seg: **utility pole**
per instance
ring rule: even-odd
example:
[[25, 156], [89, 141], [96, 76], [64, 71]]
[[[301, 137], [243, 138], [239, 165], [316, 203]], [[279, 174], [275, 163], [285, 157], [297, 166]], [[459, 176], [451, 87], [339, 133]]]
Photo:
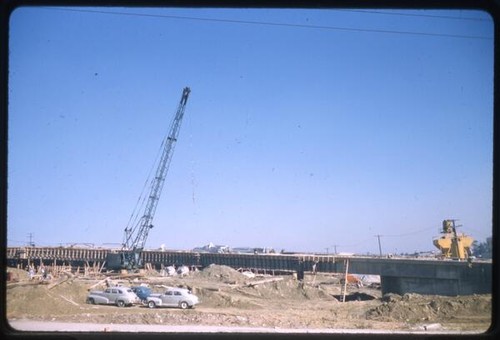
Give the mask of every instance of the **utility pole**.
[[378, 238], [378, 239], [379, 255], [382, 256], [382, 251], [380, 237], [383, 235], [378, 234], [374, 236]]
[[33, 241], [33, 237], [34, 237], [33, 233], [30, 233], [28, 234], [29, 240], [28, 246], [32, 247], [36, 246], [35, 245]]
[[332, 245], [331, 247], [335, 248], [334, 249], [334, 253], [336, 256], [337, 252], [337, 245]]

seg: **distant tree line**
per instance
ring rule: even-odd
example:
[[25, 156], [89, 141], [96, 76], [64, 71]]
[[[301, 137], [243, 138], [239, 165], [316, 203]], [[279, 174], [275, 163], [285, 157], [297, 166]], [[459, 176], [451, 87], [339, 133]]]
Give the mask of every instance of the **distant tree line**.
[[472, 246], [472, 252], [474, 256], [478, 258], [482, 258], [491, 259], [492, 257], [492, 238], [488, 237], [485, 242], [479, 242], [476, 240], [473, 241]]

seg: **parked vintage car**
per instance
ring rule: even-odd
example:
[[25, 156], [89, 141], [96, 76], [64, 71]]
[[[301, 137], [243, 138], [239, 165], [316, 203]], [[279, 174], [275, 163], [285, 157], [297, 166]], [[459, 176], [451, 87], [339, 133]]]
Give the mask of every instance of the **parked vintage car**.
[[182, 309], [191, 308], [200, 302], [197, 296], [193, 294], [190, 290], [181, 288], [176, 288], [170, 287], [162, 294], [151, 294], [147, 299], [147, 303], [150, 308], [161, 307], [178, 307]]
[[141, 286], [133, 286], [135, 287], [131, 287], [132, 291], [137, 295], [143, 304], [147, 304], [147, 297], [151, 295], [152, 291], [149, 287]]
[[92, 304], [114, 304], [119, 307], [128, 306], [141, 303], [141, 301], [137, 295], [128, 287], [110, 287], [103, 291], [92, 291], [88, 293], [87, 299], [87, 303]]

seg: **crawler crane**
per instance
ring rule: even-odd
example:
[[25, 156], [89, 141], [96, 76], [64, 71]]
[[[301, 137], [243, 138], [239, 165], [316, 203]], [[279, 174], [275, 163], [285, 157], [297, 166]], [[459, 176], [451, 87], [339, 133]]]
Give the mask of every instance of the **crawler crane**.
[[457, 260], [465, 260], [469, 258], [471, 254], [471, 247], [473, 242], [473, 238], [462, 233], [458, 233], [456, 229], [458, 226], [455, 225], [456, 220], [449, 219], [451, 220], [444, 220], [442, 224], [442, 236], [433, 240], [434, 245], [442, 252], [442, 258], [449, 258]]
[[152, 223], [163, 186], [169, 167], [179, 132], [186, 105], [190, 92], [190, 87], [184, 87], [182, 94], [177, 110], [168, 135], [164, 143], [162, 153], [155, 175], [151, 180], [149, 197], [142, 217], [134, 224], [125, 228], [124, 240], [122, 245], [122, 249], [118, 252], [108, 253], [106, 260], [108, 269], [136, 269], [143, 266], [141, 254], [145, 246], [149, 231], [154, 227]]

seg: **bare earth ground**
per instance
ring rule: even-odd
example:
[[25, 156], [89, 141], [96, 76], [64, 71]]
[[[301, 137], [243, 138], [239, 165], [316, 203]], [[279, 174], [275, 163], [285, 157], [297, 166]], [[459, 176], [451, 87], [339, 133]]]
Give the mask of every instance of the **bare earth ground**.
[[[469, 333], [481, 333], [487, 331], [491, 323], [491, 295], [481, 295], [450, 297], [409, 294], [402, 296], [390, 294], [383, 296], [378, 288], [348, 286], [347, 302], [342, 302], [340, 276], [332, 275], [307, 275], [303, 283], [290, 276], [270, 276], [250, 278], [229, 267], [212, 265], [202, 271], [192, 272], [186, 276], [163, 277], [153, 271], [139, 277], [115, 277], [112, 282], [128, 286], [146, 283], [156, 292], [164, 291], [164, 286], [181, 286], [190, 288], [202, 301], [194, 309], [182, 310], [174, 308], [151, 309], [141, 305], [121, 308], [115, 306], [91, 305], [85, 302], [90, 287], [102, 280], [103, 276], [90, 278], [71, 274], [47, 281], [29, 280], [26, 271], [9, 268], [13, 280], [7, 283], [7, 319], [13, 324], [21, 320], [108, 324], [127, 324], [185, 326], [207, 326], [284, 329], [307, 329], [314, 330], [325, 329], [370, 330]], [[105, 289], [104, 284], [92, 289]]]

